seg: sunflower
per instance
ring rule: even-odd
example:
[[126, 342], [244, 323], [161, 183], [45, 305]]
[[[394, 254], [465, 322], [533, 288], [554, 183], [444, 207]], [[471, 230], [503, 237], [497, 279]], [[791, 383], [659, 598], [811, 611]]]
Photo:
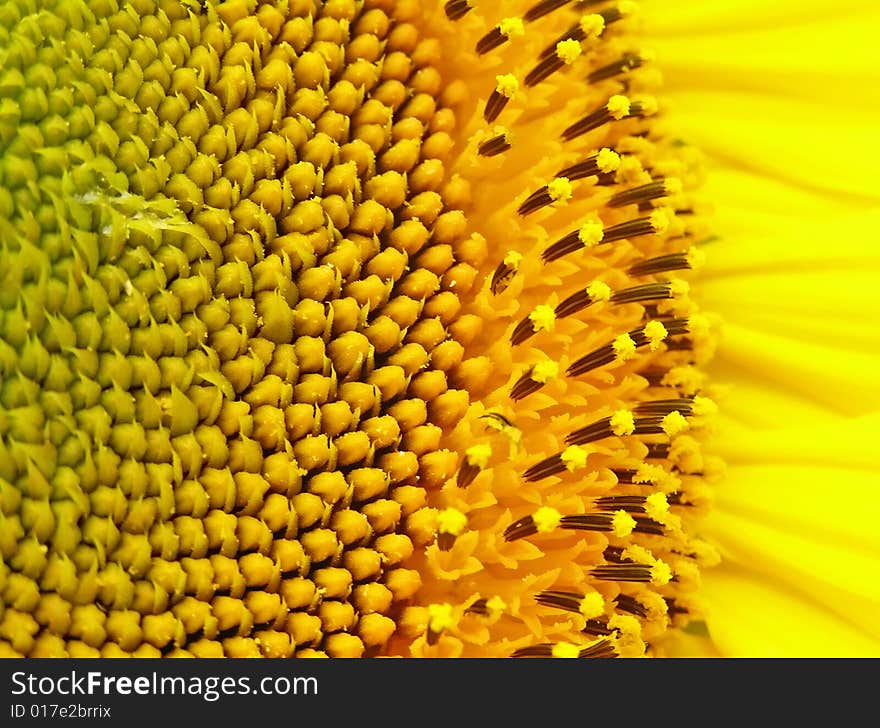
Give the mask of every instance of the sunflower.
[[[664, 7], [660, 2], [541, 0], [417, 2], [413, 0], [14, 0], [0, 12], [0, 654], [39, 656], [500, 656], [607, 657], [676, 654], [872, 654], [876, 542], [870, 520], [827, 498], [829, 483], [872, 478], [865, 433], [877, 407], [877, 391], [842, 374], [870, 356], [870, 334], [853, 322], [873, 294], [860, 232], [873, 201], [867, 154], [847, 165], [854, 182], [836, 175], [834, 148], [806, 158], [790, 114], [834, 67], [790, 52], [820, 31], [823, 45], [866, 24], [857, 2], [816, 27], [797, 21], [765, 41], [781, 9]], [[852, 98], [872, 85], [855, 75], [826, 97], [857, 147], [873, 149], [867, 125], [861, 140]], [[846, 273], [846, 289], [829, 280], [829, 270]]]

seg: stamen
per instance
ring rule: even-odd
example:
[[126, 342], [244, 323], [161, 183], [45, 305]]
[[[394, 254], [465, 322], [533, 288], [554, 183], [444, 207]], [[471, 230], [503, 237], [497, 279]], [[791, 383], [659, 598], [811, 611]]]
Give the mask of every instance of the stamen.
[[525, 201], [520, 206], [518, 210], [519, 214], [525, 216], [542, 208], [554, 203], [565, 203], [571, 198], [573, 191], [570, 179], [564, 176], [559, 176], [550, 183], [541, 188], [534, 193]]
[[572, 181], [582, 179], [587, 177], [613, 173], [620, 167], [621, 157], [617, 152], [608, 148], [602, 148], [599, 152], [591, 155], [582, 161], [564, 169], [557, 173], [557, 177], [565, 177]]
[[546, 590], [535, 595], [535, 600], [540, 604], [580, 614], [589, 619], [593, 619], [603, 614], [605, 609], [605, 604], [602, 595], [597, 592], [592, 592], [586, 595], [577, 592], [550, 590]]
[[606, 639], [602, 639], [592, 645], [581, 648], [569, 643], [543, 643], [517, 649], [511, 657], [543, 657], [541, 658], [568, 656], [582, 658], [617, 658], [617, 653], [612, 642]]
[[590, 113], [564, 130], [561, 137], [566, 141], [571, 141], [613, 120], [619, 120], [651, 115], [656, 112], [656, 103], [645, 99], [631, 101], [624, 96], [612, 96], [606, 104]]
[[573, 0], [542, 0], [527, 11], [523, 17], [526, 22], [532, 22], [571, 3]]
[[[566, 372], [567, 376], [580, 376], [580, 375], [611, 363], [620, 357], [619, 350], [621, 345], [615, 346], [615, 341], [596, 349], [572, 363]], [[666, 334], [663, 338], [670, 336], [689, 334], [688, 319], [672, 319], [661, 322]], [[635, 347], [639, 348], [651, 345], [652, 339], [646, 331], [648, 324], [646, 326], [630, 331], [627, 335], [632, 341]]]
[[519, 85], [518, 81], [513, 74], [496, 75], [496, 87], [493, 91], [488, 100], [484, 112], [484, 119], [490, 123], [494, 121], [505, 107], [518, 91]]
[[466, 15], [472, 9], [469, 0], [449, 0], [445, 5], [445, 10], [447, 18], [453, 21], [457, 21]]
[[[570, 433], [564, 438], [567, 445], [582, 445], [610, 437], [615, 434], [611, 429], [611, 418], [605, 418]], [[654, 435], [665, 434], [662, 425], [662, 417], [658, 416], [633, 418], [633, 428], [629, 435]]]
[[585, 244], [594, 245], [600, 242], [605, 244], [628, 238], [633, 238], [650, 234], [661, 234], [667, 230], [670, 223], [670, 213], [663, 208], [658, 208], [650, 216], [639, 218], [611, 226], [602, 230], [602, 234], [599, 240], [584, 238], [584, 228], [569, 233], [544, 250], [542, 257], [545, 262], [551, 262], [574, 252]]
[[452, 548], [457, 536], [461, 534], [467, 525], [467, 515], [458, 510], [451, 507], [439, 512], [438, 517], [438, 536], [437, 538], [438, 548], [443, 551], [447, 551]]
[[482, 156], [491, 157], [502, 153], [510, 149], [512, 145], [512, 139], [508, 130], [498, 134], [480, 145], [477, 152]]
[[655, 257], [643, 260], [631, 266], [626, 272], [631, 276], [643, 276], [652, 275], [677, 270], [685, 270], [691, 268], [687, 251]]
[[533, 87], [566, 65], [571, 65], [579, 58], [583, 51], [579, 42], [572, 39], [560, 41], [554, 48], [552, 53], [539, 62], [526, 77], [525, 82], [526, 87]]
[[505, 41], [524, 36], [524, 32], [523, 19], [514, 17], [504, 19], [494, 28], [483, 36], [478, 42], [476, 46], [476, 51], [479, 55], [483, 55], [505, 43]]
[[492, 447], [487, 443], [482, 443], [469, 447], [465, 452], [465, 457], [459, 469], [456, 480], [457, 486], [461, 488], [466, 488], [476, 477], [481, 471], [487, 468], [492, 454]]
[[518, 271], [523, 258], [522, 254], [516, 251], [509, 251], [494, 272], [490, 285], [490, 289], [495, 296], [505, 291]]
[[648, 617], [648, 610], [635, 598], [631, 596], [623, 594], [619, 594], [614, 601], [619, 610], [636, 616], [642, 618]]
[[618, 75], [628, 73], [642, 66], [645, 60], [642, 56], [636, 53], [625, 53], [619, 60], [598, 69], [589, 74], [587, 78], [588, 82], [595, 83], [610, 79]]
[[555, 311], [557, 318], [563, 318], [574, 314], [597, 302], [612, 300], [612, 294], [609, 287], [605, 284], [599, 281], [595, 281], [589, 285], [586, 289], [579, 291], [565, 299], [556, 307]]
[[543, 330], [552, 331], [555, 325], [555, 320], [556, 316], [553, 308], [543, 304], [538, 306], [525, 318], [516, 326], [511, 336], [511, 344], [518, 345], [522, 343], [539, 331]]
[[641, 205], [647, 203], [648, 201], [681, 193], [682, 186], [680, 181], [675, 178], [654, 180], [650, 183], [618, 193], [607, 202], [608, 207], [619, 207], [631, 204], [639, 204], [641, 210]]
[[515, 383], [510, 392], [510, 396], [514, 401], [518, 401], [523, 398], [537, 391], [548, 381], [558, 376], [559, 364], [552, 360], [545, 360], [536, 364]]

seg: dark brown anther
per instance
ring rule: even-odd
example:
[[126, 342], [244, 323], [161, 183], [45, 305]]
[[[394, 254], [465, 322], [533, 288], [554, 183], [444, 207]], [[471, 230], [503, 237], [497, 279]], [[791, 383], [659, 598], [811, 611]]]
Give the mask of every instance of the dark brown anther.
[[437, 544], [440, 551], [449, 551], [454, 545], [457, 537], [453, 534], [445, 532], [440, 532], [437, 537]]
[[632, 276], [641, 276], [650, 275], [677, 270], [683, 270], [690, 269], [690, 265], [687, 252], [682, 252], [655, 257], [643, 260], [631, 266], [626, 272]]
[[633, 597], [625, 594], [620, 594], [616, 597], [615, 601], [617, 608], [621, 611], [644, 619], [648, 613], [647, 609]]
[[[614, 658], [618, 656], [611, 640], [604, 639], [592, 645], [579, 649], [578, 658]], [[511, 656], [517, 658], [533, 657], [542, 658], [553, 657], [554, 645], [550, 643], [543, 643], [517, 649]]]
[[453, 21], [456, 21], [464, 17], [472, 8], [468, 0], [449, 0], [445, 5], [445, 11], [447, 18]]
[[575, 613], [579, 613], [583, 595], [575, 592], [551, 590], [546, 590], [535, 595], [535, 600], [542, 605], [556, 608]]
[[[543, 251], [542, 255], [542, 259], [546, 264], [570, 254], [580, 249], [584, 245], [580, 238], [578, 230], [574, 230], [561, 238]], [[602, 242], [605, 242], [604, 237]]]
[[477, 152], [482, 156], [491, 157], [502, 153], [512, 148], [507, 134], [499, 134], [480, 145]]
[[531, 515], [519, 519], [507, 527], [504, 532], [504, 539], [509, 542], [528, 536], [533, 535], [537, 533], [537, 528]]
[[507, 36], [502, 33], [500, 28], [497, 26], [488, 32], [477, 42], [475, 50], [480, 56], [498, 47], [507, 41]]
[[545, 384], [531, 378], [531, 369], [529, 372], [521, 376], [519, 380], [512, 386], [510, 393], [511, 400], [518, 401], [526, 397], [542, 388]]
[[489, 616], [488, 601], [487, 599], [478, 599], [466, 609], [466, 613], [476, 614], [482, 616]]
[[638, 68], [643, 64], [643, 60], [638, 54], [632, 53], [626, 53], [617, 61], [602, 67], [594, 71], [589, 75], [587, 80], [591, 83], [597, 83], [615, 77], [615, 76], [628, 73]]
[[557, 318], [563, 318], [579, 312], [592, 305], [594, 301], [586, 290], [581, 290], [571, 295], [558, 304], [555, 310], [555, 314]]
[[529, 72], [524, 81], [526, 87], [533, 87], [545, 80], [554, 73], [564, 67], [565, 63], [556, 53], [543, 59]]
[[523, 343], [536, 333], [531, 319], [527, 316], [516, 326], [511, 336], [511, 345], [518, 345]]
[[594, 568], [590, 571], [591, 576], [597, 579], [605, 581], [613, 581], [637, 583], [649, 583], [651, 580], [651, 573], [652, 567], [648, 565], [629, 563], [612, 563], [600, 565]]
[[672, 298], [671, 286], [668, 282], [642, 285], [620, 290], [612, 294], [610, 301], [615, 304], [638, 303], [656, 300], [664, 300]]
[[692, 397], [685, 398], [647, 401], [637, 404], [633, 409], [634, 413], [642, 415], [653, 416], [665, 416], [674, 411], [678, 411], [685, 416], [689, 416], [692, 414], [694, 401]]
[[550, 195], [548, 186], [544, 186], [531, 194], [518, 208], [518, 214], [525, 216], [537, 211], [544, 207], [551, 205], [553, 201]]
[[600, 510], [604, 511], [615, 512], [622, 509], [628, 513], [646, 513], [646, 496], [622, 495], [620, 496], [606, 496], [598, 498], [594, 501], [595, 506]]
[[[620, 192], [612, 197], [607, 204], [610, 207], [619, 207], [631, 204], [639, 203], [639, 210], [649, 212], [652, 206], [647, 205], [648, 201], [668, 196], [668, 191], [665, 179], [659, 179], [647, 184]], [[644, 209], [641, 205], [645, 205]]]
[[456, 485], [460, 488], [466, 488], [476, 477], [482, 470], [477, 466], [472, 464], [465, 458], [458, 471], [456, 478]]
[[577, 180], [592, 176], [599, 176], [603, 174], [598, 165], [599, 154], [593, 154], [583, 160], [560, 171], [556, 176], [559, 177], [565, 177], [571, 181]]
[[529, 482], [535, 482], [563, 472], [567, 469], [559, 453], [542, 460], [529, 468], [523, 475], [524, 479]]
[[669, 455], [671, 447], [669, 443], [652, 443], [647, 445], [648, 450], [645, 456], [646, 459], [666, 459]]
[[486, 122], [490, 123], [496, 120], [506, 106], [510, 99], [501, 93], [497, 89], [493, 91], [488, 100], [484, 112], [484, 118]]
[[573, 0], [544, 0], [531, 7], [525, 14], [523, 19], [527, 22], [531, 22], [544, 16], [571, 3]]
[[495, 270], [490, 283], [490, 289], [493, 295], [498, 295], [504, 292], [512, 281], [518, 270], [521, 256], [509, 253], [498, 265]]

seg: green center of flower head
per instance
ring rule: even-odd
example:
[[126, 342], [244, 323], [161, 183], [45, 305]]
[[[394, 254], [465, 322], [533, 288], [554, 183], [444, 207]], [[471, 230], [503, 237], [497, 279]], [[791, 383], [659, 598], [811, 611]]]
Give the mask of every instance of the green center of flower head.
[[712, 561], [711, 549], [694, 537], [694, 518], [706, 501], [699, 433], [715, 405], [703, 395], [700, 371], [710, 343], [684, 281], [667, 276], [696, 267], [701, 225], [685, 189], [696, 176], [687, 152], [655, 131], [649, 55], [632, 43], [633, 3], [517, 2], [473, 8], [471, 0], [424, 4], [411, 0], [130, 0], [11, 0], [0, 12], [0, 655], [58, 656], [636, 655], [656, 650], [668, 628], [690, 618], [699, 562]]

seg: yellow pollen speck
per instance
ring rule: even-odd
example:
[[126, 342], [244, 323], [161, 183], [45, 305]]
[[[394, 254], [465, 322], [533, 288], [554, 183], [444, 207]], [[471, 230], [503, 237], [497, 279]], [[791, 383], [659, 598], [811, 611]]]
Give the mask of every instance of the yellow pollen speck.
[[593, 302], [607, 301], [610, 300], [611, 294], [611, 289], [606, 283], [599, 281], [595, 281], [587, 286], [586, 291], [587, 294]]
[[552, 331], [554, 327], [556, 318], [554, 308], [548, 305], [543, 304], [536, 307], [529, 316], [535, 331], [545, 330]]
[[666, 190], [667, 194], [673, 196], [681, 194], [683, 190], [682, 181], [674, 177], [668, 177], [664, 183], [664, 189]]
[[600, 220], [596, 219], [592, 219], [584, 223], [579, 230], [578, 235], [578, 239], [588, 248], [592, 247], [600, 243], [604, 236], [604, 229]]
[[582, 468], [586, 465], [589, 452], [580, 446], [573, 445], [566, 448], [561, 454], [561, 459], [568, 471], [573, 472], [575, 469]]
[[660, 321], [652, 320], [645, 325], [644, 332], [649, 341], [649, 347], [651, 351], [656, 351], [668, 335], [668, 331]]
[[657, 234], [662, 234], [667, 231], [672, 221], [672, 216], [671, 211], [666, 208], [658, 208], [651, 213], [650, 218], [652, 227]]
[[498, 25], [498, 28], [502, 35], [503, 35], [509, 39], [512, 39], [524, 36], [525, 32], [524, 24], [522, 19], [518, 17], [504, 18]]
[[699, 270], [705, 263], [705, 252], [693, 246], [688, 249], [686, 255], [686, 259], [689, 266], [692, 270]]
[[614, 513], [612, 520], [613, 535], [622, 538], [630, 536], [637, 524], [634, 518], [624, 510], [619, 510]]
[[503, 264], [509, 268], [518, 269], [519, 266], [523, 258], [522, 254], [516, 251], [509, 251], [503, 259]]
[[651, 582], [658, 586], [667, 585], [672, 578], [672, 572], [669, 566], [664, 562], [658, 559], [651, 569]]
[[646, 511], [649, 517], [657, 521], [662, 523], [666, 517], [669, 511], [669, 504], [664, 493], [660, 492], [655, 492], [646, 498]]
[[663, 419], [661, 425], [664, 431], [669, 437], [673, 437], [688, 428], [688, 423], [684, 416], [679, 411], [675, 410], [666, 415]]
[[595, 38], [601, 35], [605, 28], [605, 21], [602, 15], [593, 13], [584, 15], [580, 18], [579, 25], [586, 37], [591, 38]]
[[551, 652], [552, 657], [557, 658], [578, 658], [580, 654], [580, 649], [576, 644], [565, 642], [560, 642], [553, 645]]
[[443, 603], [441, 604], [432, 604], [428, 605], [428, 627], [433, 632], [438, 633], [455, 626], [457, 621], [454, 616], [452, 604]]
[[675, 439], [670, 448], [669, 458], [670, 462], [674, 463], [682, 472], [687, 473], [695, 472], [701, 469], [704, 465], [704, 461], [699, 444], [693, 437], [685, 435]]
[[678, 367], [674, 367], [668, 371], [661, 381], [664, 386], [669, 386], [677, 388], [685, 395], [690, 395], [699, 390], [703, 383], [704, 378], [701, 372], [693, 366], [687, 365]]
[[694, 415], [699, 417], [710, 416], [716, 414], [718, 410], [718, 408], [714, 401], [707, 397], [702, 396], [698, 396], [693, 399], [692, 411]]
[[638, 99], [640, 114], [643, 117], [651, 116], [656, 114], [659, 108], [658, 100], [653, 96], [643, 96]]
[[670, 282], [670, 293], [675, 297], [686, 297], [689, 293], [690, 287], [688, 283], [681, 279], [672, 279]]
[[622, 558], [632, 561], [639, 564], [648, 565], [654, 565], [657, 561], [656, 557], [647, 549], [636, 544], [632, 544], [625, 548], [622, 553]]
[[627, 155], [621, 158], [617, 178], [620, 182], [627, 182], [636, 183], [644, 174], [644, 169], [641, 162], [637, 157], [631, 155]]
[[617, 4], [618, 10], [622, 16], [628, 16], [633, 14], [637, 11], [638, 7], [637, 3], [630, 0], [621, 0]]
[[571, 199], [573, 192], [573, 187], [569, 179], [564, 177], [559, 177], [548, 184], [548, 193], [551, 199], [555, 202], [564, 203]]
[[486, 602], [486, 606], [492, 615], [496, 615], [502, 612], [507, 608], [507, 604], [501, 597], [496, 595]]
[[519, 89], [519, 83], [516, 77], [512, 74], [496, 75], [496, 91], [503, 96], [509, 99], [513, 98]]
[[573, 39], [568, 39], [559, 42], [556, 46], [556, 51], [557, 57], [565, 63], [569, 65], [575, 62], [581, 55], [583, 50], [579, 42]]
[[605, 609], [605, 601], [602, 595], [598, 592], [592, 592], [585, 595], [580, 602], [579, 609], [580, 614], [587, 619], [593, 619], [603, 614]]
[[629, 99], [623, 95], [613, 95], [606, 104], [606, 108], [613, 118], [617, 120], [623, 119], [625, 117], [630, 113], [631, 104]]
[[614, 413], [610, 419], [610, 424], [612, 432], [619, 437], [630, 435], [635, 431], [635, 424], [633, 414], [628, 410], [619, 410]]
[[637, 347], [635, 343], [628, 333], [618, 336], [613, 343], [613, 348], [618, 361], [623, 362], [631, 359], [635, 356]]
[[542, 384], [558, 376], [559, 370], [559, 366], [557, 362], [553, 360], [548, 359], [537, 363], [533, 366], [530, 377], [534, 381]]
[[621, 158], [618, 153], [608, 148], [602, 148], [597, 155], [597, 167], [604, 173], [611, 173], [617, 171], [621, 163]]
[[689, 317], [688, 322], [688, 328], [693, 337], [697, 339], [702, 339], [708, 336], [710, 327], [708, 319], [704, 316], [699, 314], [696, 314]]
[[448, 508], [439, 512], [437, 518], [439, 532], [457, 536], [461, 534], [467, 524], [467, 516], [459, 510], [452, 508]]
[[469, 447], [465, 452], [467, 462], [472, 465], [481, 469], [485, 469], [488, 465], [489, 460], [492, 454], [492, 447], [487, 443], [481, 443]]
[[548, 506], [543, 506], [533, 514], [532, 519], [538, 532], [543, 533], [552, 532], [560, 523], [562, 516], [556, 509]]
[[666, 602], [660, 595], [650, 590], [646, 590], [638, 595], [637, 600], [647, 611], [647, 619], [652, 620], [664, 618], [668, 612], [668, 606]]
[[632, 637], [640, 637], [642, 629], [641, 624], [637, 618], [631, 615], [621, 614], [615, 614], [608, 620], [608, 628], [619, 631], [623, 636]]

